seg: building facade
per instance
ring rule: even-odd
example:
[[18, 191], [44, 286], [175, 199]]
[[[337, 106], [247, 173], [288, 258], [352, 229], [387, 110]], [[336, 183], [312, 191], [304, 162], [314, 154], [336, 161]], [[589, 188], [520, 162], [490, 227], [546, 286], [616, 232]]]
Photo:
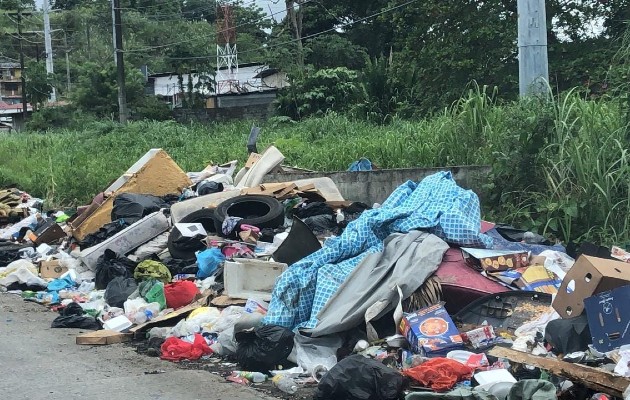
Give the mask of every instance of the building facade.
[[8, 58], [0, 57], [0, 101], [10, 105], [21, 103], [22, 91], [21, 77], [22, 71], [20, 68], [20, 64], [14, 60]]

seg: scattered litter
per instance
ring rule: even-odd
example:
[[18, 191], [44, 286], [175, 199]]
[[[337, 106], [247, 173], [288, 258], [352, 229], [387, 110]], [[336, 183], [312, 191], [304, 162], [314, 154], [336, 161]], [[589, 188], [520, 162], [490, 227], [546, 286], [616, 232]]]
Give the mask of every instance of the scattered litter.
[[[252, 153], [245, 167], [236, 173], [236, 161], [185, 174], [163, 150], [153, 149], [75, 215], [66, 210], [42, 212], [42, 201], [14, 188], [0, 190], [0, 283], [1, 295], [19, 295], [26, 301], [39, 303], [57, 313], [50, 324], [54, 328], [80, 328], [89, 331], [76, 334], [76, 345], [100, 346], [131, 342], [145, 355], [209, 370], [236, 384], [269, 388], [286, 396], [312, 395], [314, 399], [435, 399], [439, 398], [502, 399], [587, 399], [622, 398], [630, 385], [630, 314], [626, 306], [630, 298], [630, 255], [624, 247], [583, 244], [573, 260], [563, 246], [533, 232], [482, 221], [478, 195], [458, 186], [448, 170], [435, 173], [418, 182], [403, 182], [383, 203], [372, 206], [345, 200], [330, 177], [267, 183], [266, 174], [282, 171], [284, 156], [273, 145], [261, 154]], [[364, 157], [349, 168], [367, 176], [377, 167]], [[166, 370], [154, 369], [145, 375], [164, 374]]]

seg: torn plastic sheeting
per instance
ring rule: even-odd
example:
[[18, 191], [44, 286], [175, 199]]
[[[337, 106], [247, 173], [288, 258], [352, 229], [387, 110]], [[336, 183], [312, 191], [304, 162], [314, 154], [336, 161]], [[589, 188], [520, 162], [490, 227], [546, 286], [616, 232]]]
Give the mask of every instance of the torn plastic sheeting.
[[314, 328], [317, 324], [316, 316], [353, 270], [367, 255], [383, 251], [383, 240], [393, 232], [407, 233], [417, 229], [425, 229], [448, 242], [464, 246], [479, 247], [491, 246], [493, 240], [480, 233], [480, 210], [478, 198], [474, 192], [458, 187], [449, 172], [439, 172], [426, 178], [419, 183], [408, 181], [393, 192], [380, 208], [366, 211], [356, 220], [350, 223], [341, 236], [330, 239], [323, 248], [291, 266], [277, 281], [268, 312], [264, 322], [294, 328]]
[[25, 284], [30, 287], [36, 286], [46, 288], [47, 286], [47, 282], [37, 276], [37, 269], [31, 262], [24, 260], [18, 260], [11, 263], [6, 268], [0, 268], [0, 276], [4, 276], [0, 280], [0, 286], [4, 286], [6, 287], [14, 283], [18, 283]]
[[324, 337], [314, 338], [303, 335], [298, 332], [294, 338], [294, 345], [296, 352], [296, 363], [310, 374], [318, 367], [323, 366], [328, 370], [332, 369], [337, 362], [337, 358], [336, 354], [337, 350], [343, 346], [343, 340], [341, 336], [337, 335], [331, 335]]
[[[311, 330], [305, 330], [313, 336], [320, 336], [344, 331], [359, 325], [363, 319], [367, 323], [378, 319], [416, 291], [437, 269], [445, 252], [449, 247], [446, 243], [434, 235], [419, 231], [413, 231], [407, 234], [392, 234], [385, 240], [383, 252], [371, 254], [362, 260], [358, 267], [353, 270], [335, 293], [317, 315], [317, 326]], [[392, 326], [397, 326], [397, 322], [392, 321]], [[399, 296], [398, 287], [403, 295]], [[369, 339], [377, 340], [377, 336]]]

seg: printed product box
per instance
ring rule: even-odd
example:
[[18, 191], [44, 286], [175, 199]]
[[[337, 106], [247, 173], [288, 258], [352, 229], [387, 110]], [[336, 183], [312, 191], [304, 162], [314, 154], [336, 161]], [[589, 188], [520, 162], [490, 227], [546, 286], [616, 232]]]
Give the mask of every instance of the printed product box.
[[399, 327], [401, 334], [407, 338], [414, 352], [431, 356], [445, 355], [449, 351], [463, 348], [463, 341], [454, 323], [442, 304], [438, 304], [403, 316]]

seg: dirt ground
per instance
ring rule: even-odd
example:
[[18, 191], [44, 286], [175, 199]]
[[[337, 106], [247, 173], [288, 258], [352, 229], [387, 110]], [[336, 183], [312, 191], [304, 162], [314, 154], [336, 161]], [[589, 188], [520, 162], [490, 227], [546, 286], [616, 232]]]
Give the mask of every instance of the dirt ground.
[[[85, 331], [78, 329], [51, 329], [50, 325], [57, 314], [38, 304], [27, 302], [15, 295], [0, 292], [0, 368], [2, 375], [0, 382], [0, 397], [7, 399], [51, 400], [60, 399], [67, 400], [76, 399], [107, 400], [120, 398], [157, 400], [161, 399], [270, 400], [277, 399], [265, 393], [281, 393], [269, 384], [261, 385], [260, 390], [228, 382], [220, 375], [226, 375], [233, 367], [220, 366], [220, 360], [177, 364], [161, 360], [157, 357], [136, 352], [137, 344], [120, 344], [105, 346], [81, 346], [75, 344], [75, 335]], [[290, 396], [297, 400], [303, 396]]]

